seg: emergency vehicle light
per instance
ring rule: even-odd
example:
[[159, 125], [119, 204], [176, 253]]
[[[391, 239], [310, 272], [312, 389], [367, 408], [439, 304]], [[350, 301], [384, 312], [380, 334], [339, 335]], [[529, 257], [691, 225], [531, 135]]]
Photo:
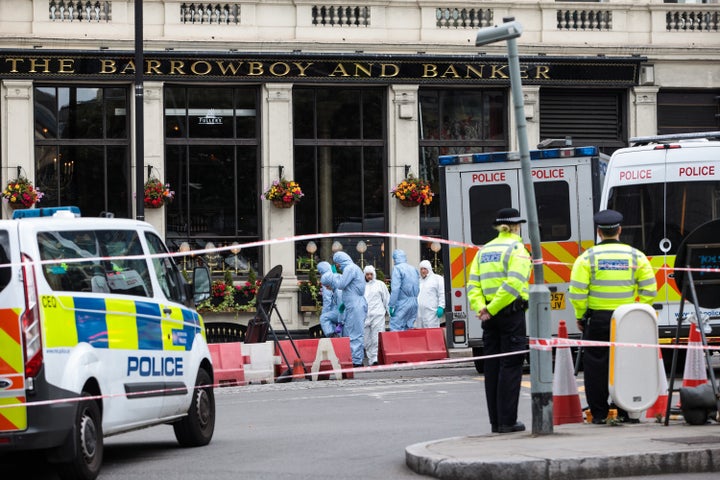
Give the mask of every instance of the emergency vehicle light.
[[58, 207], [51, 207], [15, 210], [14, 209], [12, 219], [28, 218], [51, 217], [57, 212], [66, 211], [73, 213], [75, 217], [80, 217], [81, 215], [79, 207], [75, 206], [62, 206]]
[[[489, 153], [483, 153], [452, 155], [443, 155], [438, 158], [439, 165], [453, 165], [475, 163], [505, 162], [517, 159], [514, 157], [516, 152], [491, 152]], [[594, 146], [587, 146], [585, 147], [557, 148], [553, 149], [535, 150], [530, 151], [530, 160], [537, 160], [587, 156], [594, 156], [598, 155], [598, 148]]]

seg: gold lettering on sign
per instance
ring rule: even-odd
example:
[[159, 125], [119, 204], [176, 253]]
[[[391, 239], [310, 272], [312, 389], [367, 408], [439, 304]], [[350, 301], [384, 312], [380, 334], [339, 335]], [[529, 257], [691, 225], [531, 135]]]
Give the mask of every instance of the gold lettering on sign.
[[58, 60], [59, 64], [58, 73], [73, 73], [75, 72], [74, 67], [74, 59], [60, 59]]
[[508, 74], [504, 71], [507, 69], [507, 65], [498, 66], [496, 65], [492, 65], [492, 68], [490, 78], [501, 78], [505, 79], [509, 78]]
[[276, 62], [271, 64], [269, 68], [271, 75], [276, 76], [287, 76], [290, 71], [290, 65], [284, 62]]
[[24, 63], [25, 59], [15, 58], [10, 58], [6, 59], [6, 64], [7, 62], [11, 63], [12, 67], [11, 68], [10, 73], [18, 73], [17, 67], [19, 62], [20, 63]]
[[[197, 61], [192, 63], [190, 68], [193, 73], [197, 75], [206, 75], [212, 71], [212, 67], [210, 63], [206, 61]], [[205, 71], [200, 71], [197, 66], [202, 66], [200, 65], [205, 66]]]
[[519, 68], [521, 77], [521, 79], [525, 79], [529, 78], [528, 75], [528, 67], [523, 65], [522, 64]]
[[450, 76], [454, 78], [460, 78], [460, 76], [457, 71], [454, 65], [450, 65], [441, 76], [442, 78], [446, 78]]
[[220, 70], [223, 75], [227, 75], [229, 71], [233, 75], [237, 75], [240, 67], [242, 66], [244, 62], [234, 63], [230, 63], [226, 65], [224, 61], [217, 61], [216, 63], [220, 69]]
[[433, 78], [437, 76], [437, 66], [433, 64], [423, 64], [423, 78]]
[[466, 74], [464, 78], [471, 78], [470, 72], [474, 74], [474, 78], [483, 78], [483, 72], [485, 65], [483, 65], [479, 66], [479, 69], [472, 65], [466, 65]]
[[39, 59], [31, 58], [30, 61], [31, 66], [29, 72], [30, 73], [38, 73], [36, 67], [40, 66], [44, 67], [44, 71], [40, 73], [50, 73], [49, 65], [50, 61], [49, 59], [45, 59], [41, 60]]
[[185, 75], [184, 69], [185, 63], [184, 61], [175, 60], [171, 60], [170, 63], [170, 70], [169, 74], [172, 75], [178, 74], [181, 75]]
[[372, 72], [371, 74], [372, 66], [374, 64], [371, 63], [366, 66], [363, 65], [358, 63], [354, 63], [355, 69], [354, 77], [359, 77], [361, 72], [367, 77], [372, 77]]
[[100, 68], [100, 72], [98, 73], [105, 74], [109, 74], [116, 73], [117, 70], [116, 63], [114, 60], [105, 59], [101, 59], [100, 62], [101, 67]]
[[298, 68], [300, 72], [298, 76], [304, 77], [306, 74], [305, 72], [307, 68], [314, 64], [312, 63], [314, 62], [310, 62], [303, 65], [303, 64], [294, 61], [294, 65]]
[[350, 76], [345, 69], [345, 68], [342, 64], [338, 63], [335, 68], [328, 76], [333, 77], [337, 74], [344, 77], [348, 77]]
[[394, 64], [381, 64], [381, 77], [396, 77], [400, 72], [398, 65]]
[[161, 64], [162, 63], [158, 60], [147, 60], [146, 74], [155, 74], [162, 75], [162, 71], [160, 70]]
[[550, 72], [550, 67], [548, 66], [542, 66], [542, 65], [537, 67], [535, 78], [537, 79], [542, 78], [550, 80], [549, 70]]
[[131, 71], [134, 75], [135, 71], [135, 66], [134, 61], [131, 60], [124, 66], [121, 72], [121, 74], [125, 74], [129, 72], [127, 71]]
[[248, 63], [249, 67], [248, 75], [253, 76], [259, 76], [264, 74], [263, 62], [250, 62]]

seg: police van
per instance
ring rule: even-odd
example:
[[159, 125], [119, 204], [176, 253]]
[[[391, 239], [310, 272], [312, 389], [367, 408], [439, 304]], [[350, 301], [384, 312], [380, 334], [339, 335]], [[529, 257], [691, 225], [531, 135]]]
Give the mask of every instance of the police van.
[[193, 287], [186, 282], [161, 239], [149, 223], [127, 219], [80, 218], [76, 207], [17, 210], [12, 220], [0, 220], [0, 453], [33, 449], [44, 453], [63, 479], [95, 479], [103, 458], [103, 437], [162, 423], [172, 424], [179, 444], [187, 447], [207, 445], [213, 436], [215, 417], [212, 363], [201, 318], [194, 308], [194, 301], [209, 297], [210, 276], [205, 268], [194, 271]]
[[[615, 209], [624, 215], [621, 240], [641, 250], [647, 255], [656, 271], [658, 295], [653, 305], [658, 315], [660, 344], [673, 343], [677, 335], [681, 291], [674, 277], [675, 260], [682, 242], [693, 230], [707, 222], [720, 218], [720, 132], [701, 132], [633, 138], [629, 141], [633, 146], [615, 151], [610, 159], [601, 200], [601, 208]], [[720, 311], [716, 309], [700, 309], [708, 344], [720, 345]], [[686, 321], [679, 334], [682, 341], [687, 341], [689, 325]], [[672, 355], [672, 349], [662, 349], [667, 366]], [[683, 310], [683, 318], [695, 311], [687, 303]], [[681, 363], [686, 350], [678, 350]]]
[[[498, 210], [507, 207], [517, 208], [527, 218], [519, 155], [515, 152], [489, 152], [483, 153], [439, 156], [440, 180], [443, 195], [441, 199], [441, 232], [443, 238], [457, 242], [444, 251], [445, 276], [449, 319], [446, 323], [448, 344], [452, 348], [471, 347], [475, 356], [483, 356], [482, 323], [470, 309], [467, 297], [467, 283], [470, 267], [479, 248], [498, 235], [491, 225]], [[581, 337], [575, 322], [575, 315], [567, 295], [572, 264], [577, 256], [595, 243], [595, 230], [592, 218], [598, 207], [608, 158], [594, 146], [578, 147], [567, 146], [530, 151], [531, 171], [537, 206], [545, 283], [551, 291], [552, 331], [556, 333], [560, 320], [565, 320], [571, 337]], [[522, 228], [522, 234], [526, 245], [530, 248], [527, 228]], [[480, 373], [483, 369], [482, 360], [477, 360], [474, 365]]]

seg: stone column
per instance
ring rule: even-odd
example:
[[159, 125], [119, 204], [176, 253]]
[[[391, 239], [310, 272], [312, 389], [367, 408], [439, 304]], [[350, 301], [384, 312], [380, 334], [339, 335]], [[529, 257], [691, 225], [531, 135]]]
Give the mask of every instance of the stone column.
[[629, 123], [630, 128], [629, 137], [644, 136], [651, 136], [657, 134], [657, 95], [659, 90], [659, 86], [635, 86], [632, 91], [632, 101], [629, 113]]
[[[2, 99], [3, 98], [1, 114], [3, 127], [2, 132], [2, 168], [0, 188], [4, 189], [8, 180], [18, 177], [18, 167], [22, 175], [27, 178], [36, 185], [35, 179], [33, 118], [34, 114], [33, 101], [33, 81], [25, 81], [5, 80], [1, 82]], [[3, 205], [4, 217], [9, 219], [13, 214], [9, 207]]]
[[[163, 182], [166, 182], [164, 167], [164, 128], [163, 105], [164, 99], [162, 82], [145, 82], [144, 83], [144, 155], [145, 172], [135, 172], [142, 175], [144, 179], [148, 179], [148, 170], [151, 166], [151, 175]], [[145, 220], [152, 224], [164, 239], [166, 226], [166, 208], [145, 208]], [[176, 189], [177, 185], [171, 185], [171, 189]]]
[[[406, 167], [409, 167], [409, 172], [418, 177], [419, 170], [418, 161], [419, 154], [418, 115], [418, 85], [392, 85], [389, 92], [388, 113], [388, 130], [387, 134], [388, 148], [388, 192], [406, 177]], [[415, 235], [419, 235], [419, 208], [405, 207], [401, 205], [397, 199], [389, 195], [388, 222], [389, 233], [397, 233]], [[411, 240], [390, 238], [388, 244], [390, 251], [386, 253], [390, 261], [389, 266], [392, 271], [392, 251], [398, 247], [407, 253], [409, 263], [416, 265], [420, 262], [420, 240]]]

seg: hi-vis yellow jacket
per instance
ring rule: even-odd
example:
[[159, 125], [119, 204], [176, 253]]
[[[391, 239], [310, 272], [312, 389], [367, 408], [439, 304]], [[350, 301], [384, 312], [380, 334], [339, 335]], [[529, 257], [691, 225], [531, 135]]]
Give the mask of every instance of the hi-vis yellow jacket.
[[478, 312], [487, 306], [489, 314], [494, 315], [517, 299], [527, 300], [529, 296], [529, 281], [532, 265], [531, 256], [523, 244], [520, 236], [512, 233], [500, 232], [496, 238], [486, 244], [476, 255], [471, 267], [467, 294], [471, 309]]
[[622, 305], [634, 302], [637, 296], [640, 302], [650, 304], [655, 300], [657, 286], [654, 271], [647, 257], [640, 251], [628, 245], [610, 239], [590, 248], [577, 258], [573, 266], [569, 289], [569, 297], [575, 311], [576, 318], [581, 319], [588, 309], [595, 310], [613, 310]]

